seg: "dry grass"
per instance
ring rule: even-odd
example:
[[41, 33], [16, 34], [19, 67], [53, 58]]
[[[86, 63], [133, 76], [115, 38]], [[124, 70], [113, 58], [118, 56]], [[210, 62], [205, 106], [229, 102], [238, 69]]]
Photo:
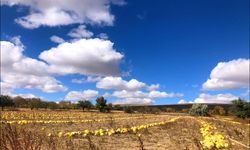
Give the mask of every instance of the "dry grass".
[[[18, 117], [32, 120], [32, 118], [37, 119], [43, 119], [47, 120], [55, 118], [59, 120], [62, 115], [64, 120], [77, 119], [100, 119], [105, 118], [109, 120], [101, 122], [75, 123], [36, 124], [16, 125], [1, 124], [1, 145], [0, 149], [7, 150], [35, 150], [43, 149], [60, 150], [64, 149], [73, 150], [83, 149], [98, 150], [114, 150], [118, 149], [125, 150], [131, 149], [150, 150], [174, 150], [178, 149], [183, 150], [198, 150], [203, 149], [200, 143], [202, 136], [200, 133], [200, 125], [196, 118], [183, 117], [174, 122], [169, 123], [144, 129], [135, 134], [130, 133], [122, 134], [115, 134], [111, 136], [97, 136], [89, 135], [85, 137], [69, 137], [47, 136], [50, 133], [54, 133], [70, 131], [82, 131], [86, 129], [91, 130], [99, 129], [100, 128], [105, 129], [125, 127], [129, 127], [151, 123], [159, 122], [169, 120], [177, 116], [187, 116], [184, 114], [176, 114], [178, 113], [153, 115], [131, 114], [118, 113], [104, 114], [93, 112], [67, 111], [22, 111], [18, 114], [14, 113], [12, 115], [7, 114], [5, 119], [16, 120], [15, 115], [22, 115]], [[217, 127], [218, 130], [227, 138], [231, 138], [249, 147], [249, 126], [244, 123], [238, 124], [233, 124], [229, 122], [203, 118], [202, 118]], [[237, 150], [243, 150], [248, 148], [231, 141], [228, 149]], [[126, 117], [129, 119], [121, 120], [116, 120], [116, 118], [122, 118]], [[139, 116], [141, 118], [132, 118]], [[228, 120], [233, 120], [233, 118], [229, 118]]]

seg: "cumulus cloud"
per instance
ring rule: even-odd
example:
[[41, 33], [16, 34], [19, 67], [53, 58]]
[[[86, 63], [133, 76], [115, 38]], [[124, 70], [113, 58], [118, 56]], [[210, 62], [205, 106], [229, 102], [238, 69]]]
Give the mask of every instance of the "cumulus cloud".
[[71, 91], [66, 95], [64, 99], [68, 101], [73, 101], [86, 100], [90, 100], [94, 99], [98, 97], [99, 93], [98, 91], [87, 89], [89, 90], [79, 91]]
[[206, 90], [219, 90], [234, 89], [245, 88], [249, 88], [249, 67], [250, 62], [249, 59], [238, 59], [227, 62], [221, 62], [217, 64], [217, 65], [212, 71], [210, 75], [210, 79], [207, 80], [203, 85], [203, 89]]
[[149, 97], [153, 99], [158, 98], [170, 98], [177, 97], [181, 97], [184, 95], [181, 93], [169, 93], [157, 91], [153, 91], [149, 92]]
[[[37, 96], [34, 95], [30, 93], [26, 94], [13, 94], [10, 96], [14, 97], [21, 96], [19, 97], [28, 98], [39, 98]], [[40, 97], [39, 96], [40, 99], [41, 98], [42, 100], [42, 97]]]
[[50, 40], [53, 42], [58, 43], [61, 44], [59, 43], [64, 43], [65, 42], [63, 38], [62, 40], [62, 38], [55, 35], [54, 35], [50, 37]]
[[177, 93], [169, 93], [157, 91], [144, 92], [140, 91], [129, 91], [124, 90], [120, 91], [114, 91], [112, 95], [112, 96], [120, 98], [147, 98], [151, 99], [164, 98], [168, 98], [179, 97], [183, 96], [183, 94]]
[[115, 91], [109, 96], [112, 96], [117, 98], [120, 100], [116, 100], [115, 103], [127, 104], [131, 103], [132, 104], [139, 104], [140, 101], [141, 103], [142, 104], [150, 103], [154, 103], [155, 98], [156, 99], [163, 98], [168, 98], [179, 97], [183, 96], [183, 94], [177, 93], [169, 93], [157, 91], [144, 92], [142, 91], [129, 91], [124, 90], [120, 91]]
[[93, 32], [87, 30], [85, 25], [79, 25], [78, 27], [71, 30], [68, 34], [70, 37], [79, 39], [82, 38], [89, 38], [93, 36], [94, 35]]
[[155, 102], [151, 99], [143, 98], [126, 98], [128, 99], [117, 100], [112, 103], [115, 104], [140, 104], [149, 105], [154, 103]]
[[183, 104], [192, 103], [194, 102], [190, 101], [189, 102], [184, 99], [182, 99], [177, 103], [179, 104]]
[[180, 104], [184, 104], [188, 103], [186, 100], [182, 99], [177, 103]]
[[114, 20], [114, 15], [111, 14], [110, 9], [111, 4], [120, 5], [120, 6], [126, 3], [122, 0], [69, 0], [71, 1], [65, 0], [52, 0], [54, 1], [48, 0], [1, 0], [1, 5], [5, 5], [12, 6], [16, 5], [19, 6], [24, 6], [30, 9], [27, 15], [16, 19], [16, 22], [23, 26], [23, 27], [32, 29], [37, 28], [41, 26], [56, 26], [67, 25], [76, 23], [87, 24], [110, 25], [112, 25]]
[[116, 75], [120, 74], [119, 65], [121, 61], [124, 56], [113, 48], [113, 43], [107, 40], [95, 38], [96, 39], [82, 39], [69, 43], [68, 42], [60, 44], [58, 46], [42, 52], [38, 57], [49, 63], [50, 67], [50, 72], [58, 74], [72, 74], [95, 75]]
[[15, 89], [15, 86], [8, 83], [2, 82], [3, 81], [0, 82], [1, 88], [0, 86], [1, 90], [1, 95], [11, 95], [11, 92], [12, 94], [14, 87]]
[[102, 89], [108, 89], [125, 90], [138, 90], [146, 87], [146, 84], [142, 82], [137, 81], [136, 79], [132, 79], [128, 81], [123, 80], [121, 77], [115, 77], [109, 76], [104, 78], [98, 82], [97, 81], [96, 87]]
[[221, 94], [213, 95], [203, 93], [199, 95], [199, 97], [194, 100], [194, 103], [224, 103], [228, 104], [226, 103], [231, 103], [232, 100], [238, 99], [239, 98], [229, 93], [225, 94]]
[[97, 81], [96, 87], [102, 89], [108, 89], [121, 90], [136, 91], [141, 89], [145, 89], [151, 91], [152, 91], [156, 90], [160, 88], [160, 85], [158, 84], [146, 85], [148, 84], [139, 81], [135, 79], [132, 79], [128, 81], [124, 80], [120, 77], [106, 76], [108, 77], [102, 78], [98, 83]]
[[75, 83], [81, 84], [82, 83], [91, 83], [100, 81], [102, 78], [103, 77], [97, 76], [87, 76], [87, 78], [77, 79], [72, 79], [72, 82]]
[[105, 33], [101, 33], [96, 36], [102, 39], [108, 39], [108, 35]]
[[160, 87], [160, 85], [158, 84], [151, 84], [153, 85], [149, 85], [148, 88], [149, 91], [153, 91], [159, 89]]
[[47, 71], [48, 67], [44, 62], [31, 58], [27, 57], [28, 56], [23, 55], [24, 48], [19, 39], [18, 41], [15, 36], [15, 43], [12, 43], [8, 41], [0, 41], [1, 49], [1, 89], [5, 90], [1, 90], [1, 94], [4, 93], [10, 94], [14, 89], [19, 88], [30, 88], [28, 89], [34, 88], [39, 89], [45, 92], [55, 92], [62, 91], [66, 90], [66, 87], [65, 87], [57, 80], [53, 77], [49, 75]]

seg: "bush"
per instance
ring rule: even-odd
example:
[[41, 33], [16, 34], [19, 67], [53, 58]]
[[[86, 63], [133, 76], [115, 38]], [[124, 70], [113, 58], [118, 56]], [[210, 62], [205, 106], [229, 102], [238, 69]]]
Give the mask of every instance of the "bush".
[[127, 106], [123, 108], [123, 111], [126, 113], [134, 113], [134, 111], [131, 107]]
[[166, 112], [175, 112], [175, 109], [170, 107], [167, 107], [166, 110]]
[[190, 110], [189, 109], [189, 113], [192, 115], [203, 116], [208, 116], [208, 106], [204, 104], [193, 104]]
[[100, 112], [110, 112], [112, 108], [112, 104], [111, 103], [107, 105], [107, 101], [102, 95], [100, 98], [99, 96], [96, 100], [96, 108], [99, 109]]
[[1, 95], [0, 98], [0, 106], [2, 109], [3, 111], [4, 107], [9, 107], [14, 106], [14, 103], [11, 97], [6, 95]]
[[142, 113], [151, 114], [158, 114], [162, 111], [158, 108], [156, 107], [149, 107], [145, 106], [147, 107], [142, 107], [138, 109], [138, 112]]
[[117, 105], [114, 105], [113, 109], [116, 110], [121, 110], [121, 106], [119, 104], [115, 104]]
[[78, 101], [78, 102], [77, 106], [81, 107], [84, 112], [85, 107], [86, 108], [89, 110], [92, 106], [92, 103], [89, 101], [85, 100], [83, 101]]
[[156, 107], [152, 107], [150, 110], [150, 113], [155, 114], [159, 114], [161, 111], [162, 110]]
[[189, 111], [189, 109], [182, 109], [181, 112], [184, 113], [188, 113]]
[[246, 101], [240, 99], [240, 98], [237, 100], [232, 101], [233, 105], [234, 105], [231, 109], [231, 113], [240, 118], [246, 119], [244, 118], [250, 118], [250, 103]]
[[219, 106], [215, 106], [213, 110], [212, 109], [212, 114], [217, 115], [225, 115], [226, 113], [223, 107]]

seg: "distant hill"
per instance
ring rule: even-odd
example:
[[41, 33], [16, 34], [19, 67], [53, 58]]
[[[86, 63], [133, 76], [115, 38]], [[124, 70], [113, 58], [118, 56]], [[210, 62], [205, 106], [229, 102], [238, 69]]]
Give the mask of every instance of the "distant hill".
[[[177, 111], [181, 111], [183, 109], [187, 109], [191, 108], [193, 104], [192, 103], [188, 103], [186, 104], [173, 104], [157, 105], [141, 105], [137, 104], [135, 105], [131, 104], [127, 105], [120, 105], [121, 109], [123, 109], [125, 107], [131, 107], [135, 110], [145, 107], [155, 107], [163, 110], [164, 109], [168, 107], [173, 108]], [[216, 106], [220, 106], [224, 108], [227, 112], [228, 110], [232, 105], [233, 107], [233, 104], [226, 104], [210, 103], [202, 103], [208, 105], [208, 109], [212, 109]]]

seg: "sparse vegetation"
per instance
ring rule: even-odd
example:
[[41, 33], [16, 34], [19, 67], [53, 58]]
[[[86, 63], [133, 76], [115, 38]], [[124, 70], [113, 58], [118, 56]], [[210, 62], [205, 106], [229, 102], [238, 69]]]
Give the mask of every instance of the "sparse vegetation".
[[[30, 110], [26, 109], [18, 112], [12, 111], [2, 111], [1, 145], [0, 149], [39, 149], [51, 149], [55, 150], [60, 149], [117, 149], [117, 147], [128, 149], [184, 149], [187, 147], [196, 150], [204, 148], [208, 149], [227, 148], [241, 150], [247, 148], [237, 144], [232, 145], [228, 136], [246, 145], [247, 145], [249, 140], [249, 132], [246, 132], [249, 126], [245, 122], [242, 123], [222, 117], [218, 119], [203, 117], [194, 117], [172, 113], [170, 114], [163, 112], [159, 114], [146, 114], [134, 113], [130, 114], [121, 112], [108, 113], [90, 112], [78, 110], [47, 111], [43, 110]], [[203, 141], [199, 145], [195, 141]], [[236, 131], [229, 134], [227, 131]], [[213, 138], [218, 139], [218, 141], [213, 141]], [[212, 141], [212, 146], [208, 143]]]

